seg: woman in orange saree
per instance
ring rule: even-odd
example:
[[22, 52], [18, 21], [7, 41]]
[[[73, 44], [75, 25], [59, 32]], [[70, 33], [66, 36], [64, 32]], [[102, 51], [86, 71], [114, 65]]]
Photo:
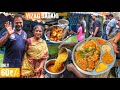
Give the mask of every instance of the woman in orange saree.
[[24, 56], [22, 65], [21, 70], [21, 77], [26, 78], [24, 77], [31, 78], [44, 78], [44, 75], [42, 71], [43, 71], [44, 64], [48, 57], [48, 48], [46, 43], [45, 40], [44, 41], [41, 37], [43, 32], [43, 27], [41, 25], [37, 25], [33, 28], [33, 32], [34, 36], [30, 38], [27, 39], [26, 48], [27, 46], [26, 51], [26, 52]]

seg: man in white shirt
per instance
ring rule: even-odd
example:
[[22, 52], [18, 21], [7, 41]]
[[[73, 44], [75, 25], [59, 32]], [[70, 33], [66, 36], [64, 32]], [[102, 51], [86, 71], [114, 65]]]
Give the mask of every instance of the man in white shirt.
[[80, 21], [82, 22], [83, 26], [82, 26], [84, 29], [84, 37], [85, 39], [86, 27], [86, 21], [85, 21], [83, 16], [79, 18], [82, 19]]

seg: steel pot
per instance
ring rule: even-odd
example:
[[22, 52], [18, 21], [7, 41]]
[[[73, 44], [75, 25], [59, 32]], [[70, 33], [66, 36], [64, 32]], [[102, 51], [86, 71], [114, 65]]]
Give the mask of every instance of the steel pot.
[[65, 68], [61, 71], [57, 73], [54, 73], [47, 70], [47, 68], [50, 64], [54, 64], [56, 59], [50, 59], [52, 60], [47, 60], [49, 61], [45, 62], [44, 68], [48, 77], [51, 78], [59, 78], [63, 73], [66, 69], [65, 65], [64, 67]]

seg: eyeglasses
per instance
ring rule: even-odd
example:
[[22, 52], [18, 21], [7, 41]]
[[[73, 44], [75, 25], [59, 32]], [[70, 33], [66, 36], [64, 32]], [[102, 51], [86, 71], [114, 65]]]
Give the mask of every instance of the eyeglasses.
[[16, 24], [20, 24], [18, 23], [22, 24], [22, 22], [15, 22]]

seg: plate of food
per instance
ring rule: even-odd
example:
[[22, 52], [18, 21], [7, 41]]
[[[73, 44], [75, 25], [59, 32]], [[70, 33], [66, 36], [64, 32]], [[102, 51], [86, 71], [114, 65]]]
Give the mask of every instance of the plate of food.
[[54, 25], [52, 26], [46, 30], [44, 34], [46, 39], [47, 40], [48, 40], [53, 43], [61, 43], [66, 37], [67, 31], [66, 26], [64, 27], [60, 25]]
[[87, 39], [77, 43], [73, 50], [72, 55], [73, 64], [74, 64], [79, 71], [85, 74], [90, 75], [99, 75], [104, 73], [110, 70], [113, 66], [116, 60], [116, 54], [114, 52], [113, 46], [107, 41], [101, 38], [95, 37], [91, 37], [88, 41]]

